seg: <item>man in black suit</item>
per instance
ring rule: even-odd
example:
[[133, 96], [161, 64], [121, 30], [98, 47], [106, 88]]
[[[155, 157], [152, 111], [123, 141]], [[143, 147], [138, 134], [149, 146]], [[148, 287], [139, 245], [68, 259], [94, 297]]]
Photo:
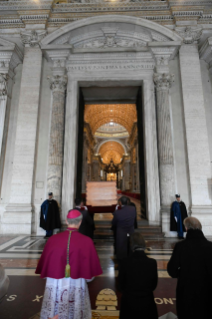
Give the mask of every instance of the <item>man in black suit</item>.
[[178, 279], [176, 291], [176, 304], [178, 319], [184, 319], [211, 318], [212, 282], [212, 243], [206, 239], [202, 231], [202, 226], [198, 219], [193, 217], [189, 217], [184, 220], [184, 225], [187, 232], [186, 239], [176, 243], [170, 260], [167, 266], [167, 270], [170, 276]]
[[128, 246], [129, 238], [130, 234], [134, 233], [134, 227], [136, 215], [135, 207], [126, 205], [128, 204], [128, 199], [126, 196], [122, 196], [120, 199], [122, 205], [121, 209], [117, 210], [114, 212], [114, 216], [112, 222], [112, 229], [116, 229], [115, 234], [116, 232], [116, 255], [118, 260], [120, 260], [128, 256]]
[[80, 211], [83, 216], [82, 222], [80, 226], [79, 231], [80, 233], [85, 235], [93, 239], [93, 233], [95, 228], [94, 226], [94, 222], [90, 214], [89, 213], [87, 208], [84, 204], [81, 198], [76, 198], [75, 201], [75, 205], [76, 205], [74, 209]]
[[126, 258], [122, 261], [120, 266], [118, 280], [120, 288], [123, 294], [122, 295], [120, 309], [120, 319], [128, 319], [133, 318], [137, 319], [141, 318], [148, 319], [158, 319], [157, 308], [154, 299], [153, 291], [156, 289], [157, 285], [158, 278], [157, 269], [157, 265], [156, 261], [152, 258], [148, 258], [145, 253], [146, 244], [144, 239], [140, 233], [133, 233], [130, 238], [130, 244], [131, 252], [130, 256]]

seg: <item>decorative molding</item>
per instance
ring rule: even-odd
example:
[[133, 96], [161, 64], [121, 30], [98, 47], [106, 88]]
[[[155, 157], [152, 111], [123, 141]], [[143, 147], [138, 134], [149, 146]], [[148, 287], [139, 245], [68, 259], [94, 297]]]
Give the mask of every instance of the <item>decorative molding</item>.
[[0, 73], [0, 100], [3, 99], [5, 99], [7, 95], [7, 83], [9, 78], [8, 74], [6, 74]]
[[153, 80], [156, 86], [157, 90], [167, 90], [171, 87], [173, 82], [174, 82], [175, 77], [174, 74], [170, 74], [164, 73], [162, 74], [158, 73], [154, 73]]
[[188, 26], [189, 27], [181, 28], [176, 28], [175, 30], [183, 39], [183, 43], [188, 44], [192, 44], [198, 41], [200, 38], [202, 34], [202, 28], [198, 27], [194, 27]]
[[46, 30], [41, 31], [31, 30], [26, 30], [22, 32], [21, 33], [21, 39], [23, 43], [26, 47], [37, 47], [39, 46], [39, 42], [46, 36], [47, 32]]
[[53, 92], [57, 91], [61, 91], [64, 92], [66, 90], [67, 82], [68, 79], [66, 75], [61, 75], [63, 76], [57, 75], [56, 75], [49, 78], [50, 80], [50, 87]]

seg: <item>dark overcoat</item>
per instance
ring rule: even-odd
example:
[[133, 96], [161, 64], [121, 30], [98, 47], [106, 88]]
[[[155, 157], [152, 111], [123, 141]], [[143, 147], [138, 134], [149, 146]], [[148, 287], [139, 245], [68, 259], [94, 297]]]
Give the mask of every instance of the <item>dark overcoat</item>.
[[41, 206], [40, 221], [40, 227], [47, 231], [52, 230], [59, 228], [61, 228], [61, 224], [59, 208], [58, 204], [56, 200], [52, 199], [53, 200], [45, 200]]
[[186, 239], [176, 244], [170, 260], [167, 266], [167, 270], [170, 276], [174, 278], [178, 278], [176, 293], [177, 305], [177, 311], [178, 319], [187, 319], [212, 318], [211, 302], [212, 298], [212, 242], [208, 241], [200, 230], [194, 230], [190, 229], [187, 233]]
[[[172, 208], [173, 202], [171, 206], [170, 217], [170, 230], [173, 231], [177, 231], [177, 223], [174, 217], [174, 214]], [[181, 217], [182, 223], [183, 223], [184, 219], [188, 217], [186, 206], [184, 202], [182, 201], [180, 201], [179, 204], [181, 213]], [[183, 226], [183, 230], [185, 233], [185, 230], [184, 223]]]
[[94, 222], [90, 214], [89, 214], [88, 210], [81, 210], [77, 207], [73, 208], [77, 210], [83, 215], [81, 216], [83, 216], [81, 225], [80, 226], [79, 231], [80, 233], [89, 237], [92, 239], [93, 239], [94, 226]]
[[116, 253], [117, 259], [121, 259], [127, 257], [128, 253], [128, 238], [127, 234], [132, 234], [134, 231], [134, 227], [136, 215], [135, 207], [131, 206], [122, 206], [122, 208], [121, 209], [114, 212], [114, 216], [112, 222], [112, 229], [115, 229], [115, 234], [116, 238], [115, 243], [116, 241]]
[[144, 251], [135, 251], [127, 258], [122, 261], [120, 266], [119, 275], [119, 285], [123, 293], [121, 300], [120, 313], [120, 319], [138, 318], [151, 319], [158, 319], [157, 308], [154, 299], [153, 291], [156, 289], [158, 279], [157, 270], [157, 264], [155, 260], [147, 257]]

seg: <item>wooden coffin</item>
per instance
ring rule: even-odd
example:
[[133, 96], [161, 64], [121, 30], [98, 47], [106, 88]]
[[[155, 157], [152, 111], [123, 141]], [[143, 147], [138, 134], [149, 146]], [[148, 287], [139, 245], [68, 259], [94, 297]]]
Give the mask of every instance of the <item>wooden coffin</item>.
[[86, 205], [97, 206], [105, 206], [116, 205], [117, 203], [117, 196], [116, 181], [103, 181], [99, 182], [87, 182], [86, 187]]

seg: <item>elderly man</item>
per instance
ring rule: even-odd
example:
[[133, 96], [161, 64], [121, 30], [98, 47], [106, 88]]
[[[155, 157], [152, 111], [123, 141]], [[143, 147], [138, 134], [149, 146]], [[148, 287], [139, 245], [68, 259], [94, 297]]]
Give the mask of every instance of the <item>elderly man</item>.
[[44, 201], [42, 205], [41, 204], [40, 223], [40, 227], [46, 230], [46, 236], [43, 238], [48, 238], [52, 236], [53, 234], [53, 230], [61, 227], [60, 215], [59, 208], [57, 201], [53, 199], [53, 194], [54, 193], [50, 192], [48, 194], [48, 199]]
[[121, 204], [121, 209], [115, 211], [114, 213], [114, 217], [112, 221], [112, 229], [115, 230], [116, 256], [119, 261], [124, 258], [127, 257], [128, 253], [128, 241], [130, 234], [134, 233], [134, 227], [135, 223], [136, 215], [135, 207], [131, 206], [128, 206], [128, 199], [125, 195], [120, 198]]
[[82, 219], [82, 214], [77, 210], [72, 210], [68, 212], [66, 223], [68, 227], [66, 231], [55, 235], [50, 238], [45, 246], [37, 267], [36, 272], [37, 274], [41, 274], [41, 278], [47, 278], [44, 297], [41, 312], [40, 318], [43, 319], [51, 318], [58, 314], [59, 319], [70, 319], [74, 318], [87, 319], [91, 319], [91, 309], [88, 289], [86, 281], [90, 281], [94, 277], [102, 274], [102, 270], [100, 264], [93, 242], [90, 238], [78, 232]]
[[187, 232], [186, 239], [176, 244], [170, 260], [167, 266], [167, 270], [170, 276], [178, 279], [176, 294], [177, 311], [178, 319], [188, 319], [211, 318], [212, 282], [212, 243], [205, 238], [202, 230], [202, 226], [198, 219], [193, 217], [187, 217], [184, 221], [185, 228]]

